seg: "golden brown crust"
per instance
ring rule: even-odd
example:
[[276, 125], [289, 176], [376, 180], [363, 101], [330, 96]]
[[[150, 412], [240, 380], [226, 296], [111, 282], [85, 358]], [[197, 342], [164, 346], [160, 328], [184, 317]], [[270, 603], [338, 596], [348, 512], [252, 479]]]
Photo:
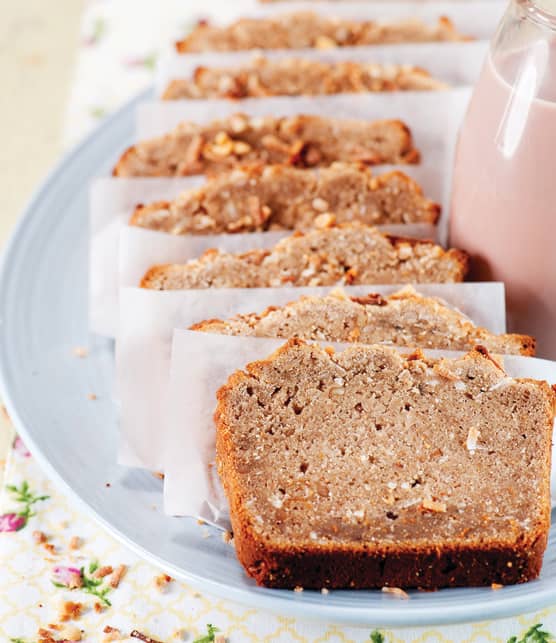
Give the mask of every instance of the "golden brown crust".
[[157, 280], [159, 276], [164, 274], [167, 268], [171, 266], [171, 264], [162, 264], [153, 266], [147, 270], [140, 283], [140, 288], [149, 288], [149, 284]]
[[[312, 340], [323, 334], [326, 341], [360, 342], [365, 344], [386, 342], [400, 346], [410, 346], [416, 344], [429, 348], [468, 350], [474, 347], [491, 358], [488, 347], [495, 353], [529, 356], [535, 356], [535, 338], [526, 335], [508, 334], [496, 335], [483, 328], [476, 326], [462, 315], [435, 299], [421, 295], [410, 286], [385, 297], [378, 293], [348, 297], [341, 291], [336, 290], [320, 297], [303, 296], [282, 306], [269, 306], [261, 312], [237, 315], [226, 320], [214, 318], [201, 321], [191, 326], [190, 330], [223, 334], [289, 338], [295, 336], [307, 340]], [[427, 332], [422, 322], [414, 329], [413, 325], [415, 318], [428, 319], [430, 324]], [[410, 307], [396, 308], [396, 302], [403, 302]], [[382, 314], [372, 310], [375, 306], [383, 309]], [[320, 320], [319, 326], [313, 326], [315, 317]], [[352, 329], [350, 320], [356, 318], [357, 322]], [[416, 354], [416, 358], [424, 360], [423, 354]], [[315, 311], [314, 317], [307, 317], [310, 311]], [[388, 314], [388, 307], [395, 309]], [[353, 304], [360, 310], [355, 312]], [[389, 323], [385, 329], [385, 319]], [[478, 345], [479, 341], [487, 346]]]
[[[522, 533], [516, 538], [492, 538], [469, 541], [455, 539], [439, 547], [432, 532], [429, 543], [418, 545], [368, 542], [340, 544], [335, 542], [299, 547], [295, 543], [283, 544], [264, 538], [253, 529], [252, 519], [244, 503], [243, 484], [234, 459], [235, 448], [233, 432], [227, 420], [235, 415], [230, 403], [230, 394], [252, 376], [256, 378], [279, 358], [295, 347], [306, 345], [301, 339], [291, 339], [266, 359], [247, 365], [246, 370], [233, 373], [217, 393], [217, 405], [214, 418], [217, 432], [217, 460], [219, 473], [229, 500], [236, 553], [247, 573], [261, 585], [279, 588], [292, 588], [299, 586], [306, 588], [365, 588], [396, 587], [434, 589], [445, 587], [490, 585], [494, 583], [505, 585], [526, 582], [537, 577], [540, 572], [550, 526], [550, 500], [542, 506], [540, 517], [534, 529]], [[548, 447], [550, 443], [556, 402], [556, 395], [547, 383], [523, 378], [515, 382], [531, 383], [542, 390], [546, 401], [545, 415]], [[550, 449], [547, 454], [539, 454], [539, 487], [547, 490], [548, 499], [550, 485]], [[490, 362], [490, 356], [482, 350], [470, 352], [465, 359]], [[406, 356], [406, 360], [422, 360], [421, 354]], [[430, 366], [433, 361], [424, 359], [425, 365]]]

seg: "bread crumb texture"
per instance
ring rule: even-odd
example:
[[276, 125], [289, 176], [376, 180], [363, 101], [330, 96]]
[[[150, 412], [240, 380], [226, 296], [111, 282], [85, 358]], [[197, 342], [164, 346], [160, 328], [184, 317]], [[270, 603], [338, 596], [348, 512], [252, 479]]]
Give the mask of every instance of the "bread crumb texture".
[[[292, 339], [272, 356], [234, 373], [219, 391], [216, 415], [218, 468], [229, 500], [236, 552], [248, 574], [265, 586], [293, 588], [386, 587], [432, 589], [447, 586], [509, 584], [527, 581], [539, 575], [548, 534], [550, 507], [549, 481], [555, 393], [546, 382], [509, 378], [484, 350], [471, 352], [458, 359], [426, 359], [420, 352], [406, 357], [390, 347], [353, 345], [338, 353]], [[472, 451], [467, 447], [471, 428], [479, 426]]]

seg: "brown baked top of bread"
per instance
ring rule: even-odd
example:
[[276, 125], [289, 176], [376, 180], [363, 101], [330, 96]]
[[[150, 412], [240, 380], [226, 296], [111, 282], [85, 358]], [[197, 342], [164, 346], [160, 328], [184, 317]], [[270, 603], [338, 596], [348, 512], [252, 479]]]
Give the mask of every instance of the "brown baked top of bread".
[[390, 171], [375, 177], [370, 168], [362, 164], [333, 163], [330, 167], [317, 171], [286, 166], [247, 166], [212, 177], [201, 187], [183, 192], [175, 200], [137, 206], [129, 224], [173, 234], [206, 234], [255, 232], [267, 230], [294, 229], [304, 230], [313, 227], [316, 218], [326, 212], [334, 213], [336, 222], [359, 221], [369, 225], [411, 223], [436, 223], [440, 214], [440, 205], [426, 198], [418, 183], [400, 171]]
[[404, 43], [456, 41], [463, 41], [471, 39], [459, 33], [451, 21], [446, 17], [440, 17], [436, 24], [430, 25], [417, 18], [402, 19], [394, 21], [351, 20], [320, 15], [310, 11], [300, 11], [259, 18], [241, 18], [227, 26], [214, 26], [206, 22], [199, 24], [183, 39], [176, 43], [177, 52], [228, 51], [259, 49], [291, 49], [314, 48], [327, 49], [336, 47]]
[[459, 350], [471, 350], [479, 343], [493, 353], [524, 355], [530, 356], [535, 354], [535, 339], [529, 336], [514, 334], [494, 334], [484, 328], [477, 326], [463, 314], [438, 299], [421, 295], [410, 285], [389, 296], [371, 293], [363, 297], [349, 297], [342, 290], [338, 289], [325, 296], [305, 296], [282, 307], [269, 307], [260, 313], [242, 314], [226, 320], [213, 319], [200, 322], [192, 326], [192, 330], [226, 335], [288, 338], [299, 337], [308, 340], [320, 340], [334, 342], [357, 342], [367, 344], [385, 343], [399, 346]]
[[271, 59], [259, 56], [242, 67], [197, 67], [191, 78], [174, 79], [168, 85], [163, 95], [164, 100], [218, 98], [239, 99], [243, 98], [285, 95], [327, 95], [345, 93], [442, 90], [449, 86], [445, 83], [432, 77], [427, 70], [412, 65], [384, 64], [346, 61], [328, 62], [301, 58]]
[[237, 556], [247, 571], [260, 584], [275, 587], [408, 587], [437, 588], [446, 586], [507, 584], [528, 581], [539, 574], [550, 524], [550, 465], [555, 393], [546, 382], [510, 378], [484, 348], [455, 359], [429, 359], [418, 353], [404, 357], [391, 347], [353, 345], [340, 353], [293, 339], [265, 360], [246, 365], [245, 371], [236, 371], [219, 391], [215, 416], [218, 470], [228, 498]]
[[462, 281], [468, 269], [468, 257], [463, 251], [455, 249], [446, 250], [430, 241], [404, 238], [383, 234], [373, 227], [352, 223], [314, 229], [305, 233], [298, 232], [281, 240], [272, 249], [258, 249], [236, 254], [209, 249], [199, 258], [183, 264], [156, 265], [150, 268], [141, 281], [141, 287], [159, 290], [218, 288], [238, 288], [296, 286], [322, 286], [342, 284], [373, 284], [451, 282]]
[[140, 142], [125, 151], [112, 171], [115, 176], [180, 176], [227, 171], [241, 163], [288, 164], [300, 167], [324, 167], [336, 161], [361, 162], [371, 165], [385, 163], [418, 163], [420, 153], [415, 149], [409, 127], [399, 120], [384, 120], [370, 121], [343, 119], [312, 115], [252, 117], [240, 113], [204, 124], [184, 121], [166, 135]]

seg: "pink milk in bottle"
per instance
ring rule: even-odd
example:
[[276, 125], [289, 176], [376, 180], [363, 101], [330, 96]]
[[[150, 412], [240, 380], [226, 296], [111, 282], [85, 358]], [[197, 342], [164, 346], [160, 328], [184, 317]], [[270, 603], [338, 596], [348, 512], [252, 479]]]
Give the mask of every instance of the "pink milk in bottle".
[[532, 0], [512, 0], [493, 41], [479, 81], [476, 87], [459, 137], [454, 171], [452, 206], [449, 228], [450, 244], [468, 251], [472, 257], [472, 279], [505, 281], [509, 331], [534, 335], [537, 339], [537, 356], [556, 359], [556, 14], [539, 8]]

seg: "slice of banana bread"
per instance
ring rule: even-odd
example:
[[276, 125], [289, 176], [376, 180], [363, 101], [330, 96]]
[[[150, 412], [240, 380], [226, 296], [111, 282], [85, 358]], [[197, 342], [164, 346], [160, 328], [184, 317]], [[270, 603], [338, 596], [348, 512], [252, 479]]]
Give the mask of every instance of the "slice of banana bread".
[[217, 172], [229, 170], [241, 163], [289, 164], [304, 167], [328, 166], [335, 161], [363, 162], [370, 165], [384, 163], [418, 163], [420, 154], [414, 147], [410, 130], [403, 122], [396, 120], [369, 121], [341, 119], [312, 115], [252, 117], [239, 113], [205, 124], [183, 122], [166, 135], [138, 143], [124, 152], [113, 170], [114, 176], [179, 176]]
[[384, 297], [374, 292], [363, 297], [349, 297], [339, 288], [322, 297], [305, 296], [282, 307], [269, 307], [261, 313], [244, 314], [225, 320], [212, 319], [197, 323], [190, 329], [212, 333], [239, 336], [276, 337], [285, 338], [298, 337], [309, 340], [321, 340], [335, 342], [357, 342], [365, 344], [385, 343], [400, 346], [458, 350], [469, 350], [479, 343], [492, 352], [504, 354], [518, 354], [531, 356], [535, 354], [535, 339], [526, 335], [510, 334], [495, 335], [484, 328], [475, 326], [466, 316], [437, 299], [420, 295], [410, 285], [394, 294]]
[[437, 223], [441, 207], [423, 196], [422, 188], [411, 178], [399, 171], [391, 171], [375, 177], [369, 168], [361, 164], [335, 163], [319, 172], [287, 166], [255, 166], [245, 167], [212, 177], [202, 187], [181, 193], [173, 202], [159, 202], [137, 207], [130, 221], [131, 225], [177, 234], [205, 234], [251, 232], [273, 229], [307, 229], [313, 226], [315, 218], [326, 212], [333, 212], [337, 222], [359, 221], [366, 224]]
[[326, 95], [342, 93], [361, 93], [366, 92], [442, 90], [449, 86], [434, 78], [424, 69], [410, 65], [386, 64], [347, 61], [327, 62], [302, 58], [270, 59], [259, 56], [243, 67], [197, 67], [192, 77], [171, 80], [163, 95], [164, 100], [214, 98], [238, 98], [286, 95]]
[[417, 18], [404, 19], [395, 21], [352, 20], [325, 16], [309, 11], [299, 11], [260, 18], [241, 18], [226, 26], [214, 26], [204, 22], [195, 27], [186, 37], [176, 43], [176, 48], [179, 53], [210, 51], [230, 51], [260, 49], [291, 49], [314, 48], [326, 49], [347, 46], [405, 43], [451, 41], [464, 41], [470, 39], [458, 32], [452, 22], [446, 17], [440, 17], [436, 24], [430, 25]]
[[386, 235], [371, 227], [353, 223], [315, 229], [306, 233], [297, 232], [279, 242], [271, 249], [258, 249], [236, 254], [208, 250], [200, 258], [184, 264], [170, 264], [153, 266], [147, 271], [141, 283], [144, 288], [160, 290], [214, 288], [237, 288], [293, 286], [323, 286], [341, 284], [452, 282], [462, 281], [468, 269], [468, 257], [464, 252], [456, 249], [445, 250], [430, 241], [403, 238]]
[[550, 465], [555, 396], [547, 382], [510, 378], [483, 348], [456, 359], [426, 359], [420, 353], [404, 357], [390, 347], [354, 345], [339, 353], [293, 339], [267, 359], [247, 365], [245, 371], [236, 371], [219, 391], [215, 416], [218, 470], [228, 498], [237, 556], [249, 575], [263, 586], [286, 588], [442, 587], [521, 583], [537, 577], [540, 572], [550, 524]]

